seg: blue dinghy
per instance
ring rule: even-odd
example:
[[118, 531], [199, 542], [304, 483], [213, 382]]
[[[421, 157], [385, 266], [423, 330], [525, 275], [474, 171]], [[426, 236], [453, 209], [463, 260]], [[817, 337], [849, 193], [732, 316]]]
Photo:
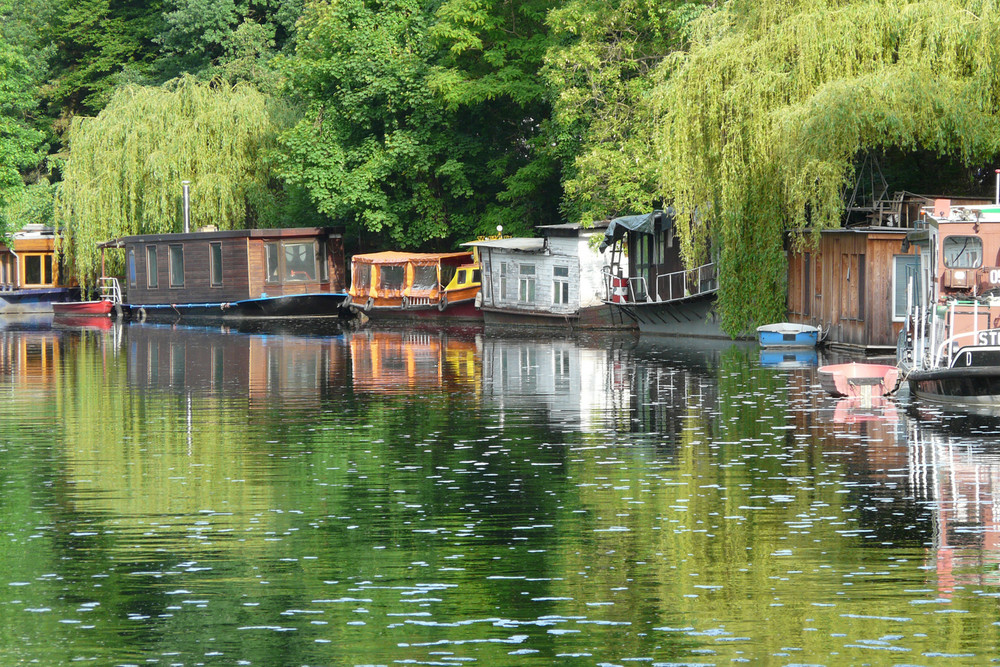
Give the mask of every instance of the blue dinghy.
[[809, 325], [792, 323], [776, 323], [757, 327], [759, 343], [763, 348], [809, 348], [814, 347], [818, 344], [820, 332], [819, 327]]

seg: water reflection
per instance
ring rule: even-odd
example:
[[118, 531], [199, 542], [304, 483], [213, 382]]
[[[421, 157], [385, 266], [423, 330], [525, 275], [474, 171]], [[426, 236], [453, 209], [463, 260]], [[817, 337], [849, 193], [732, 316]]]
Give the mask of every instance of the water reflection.
[[967, 428], [959, 428], [957, 434], [953, 424], [912, 419], [907, 422], [909, 449], [908, 467], [917, 498], [934, 508], [934, 526], [930, 560], [936, 571], [938, 592], [945, 597], [953, 596], [956, 587], [973, 586], [997, 587], [1000, 582], [1000, 452], [999, 420], [973, 420], [978, 432], [974, 435]]
[[915, 419], [906, 400], [839, 403], [821, 391], [813, 364], [767, 364], [755, 346], [648, 339], [509, 339], [459, 332], [364, 331], [312, 336], [247, 334], [208, 329], [137, 326], [88, 329], [62, 326], [0, 332], [0, 371], [8, 399], [0, 405], [0, 483], [4, 529], [0, 542], [0, 662], [131, 664], [720, 664], [729, 662], [859, 664], [903, 654], [906, 664], [982, 662], [997, 655], [998, 548], [994, 488], [1000, 458], [997, 426], [933, 414]]

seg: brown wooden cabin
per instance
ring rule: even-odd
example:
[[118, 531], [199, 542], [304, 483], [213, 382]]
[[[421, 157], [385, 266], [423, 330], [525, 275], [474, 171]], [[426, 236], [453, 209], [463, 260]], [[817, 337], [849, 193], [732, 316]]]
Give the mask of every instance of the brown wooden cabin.
[[331, 228], [277, 228], [224, 231], [204, 231], [123, 237], [113, 244], [125, 250], [127, 282], [127, 300], [129, 304], [223, 303], [256, 298], [323, 292], [345, 292], [345, 268], [342, 232]]
[[[920, 207], [932, 205], [933, 197], [909, 196], [893, 198], [898, 206], [868, 220], [869, 224], [820, 231], [818, 247], [813, 247], [808, 237], [803, 244], [796, 243], [797, 236], [811, 236], [812, 230], [791, 233], [788, 239], [787, 321], [822, 327], [827, 344], [874, 353], [894, 352], [907, 310], [906, 284], [909, 277], [919, 275], [918, 249], [914, 246], [904, 250], [903, 243], [907, 233], [920, 221]], [[984, 203], [970, 198], [967, 203]]]

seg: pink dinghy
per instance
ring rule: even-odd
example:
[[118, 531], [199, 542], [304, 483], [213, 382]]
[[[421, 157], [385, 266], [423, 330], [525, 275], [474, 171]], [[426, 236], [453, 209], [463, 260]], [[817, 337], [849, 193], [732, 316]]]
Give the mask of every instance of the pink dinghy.
[[818, 369], [822, 387], [834, 397], [876, 397], [889, 394], [895, 390], [900, 370], [894, 366], [851, 362], [849, 363], [824, 366]]

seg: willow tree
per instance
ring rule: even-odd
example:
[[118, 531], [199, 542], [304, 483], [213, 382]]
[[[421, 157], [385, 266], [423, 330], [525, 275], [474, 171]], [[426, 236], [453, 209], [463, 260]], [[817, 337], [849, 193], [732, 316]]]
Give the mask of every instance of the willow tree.
[[198, 82], [192, 78], [181, 78], [162, 87], [131, 86], [118, 90], [98, 117], [75, 119], [69, 133], [70, 152], [57, 198], [54, 218], [63, 231], [61, 249], [70, 270], [87, 286], [99, 270], [100, 255], [96, 244], [124, 235], [176, 232], [183, 229], [181, 210], [182, 181], [191, 182], [191, 219], [198, 225], [214, 225], [221, 229], [242, 228], [248, 217], [248, 202], [264, 189], [271, 175], [263, 156], [273, 145], [278, 130], [270, 99], [250, 86]]
[[682, 251], [689, 265], [705, 259], [710, 239], [720, 251], [720, 299], [723, 327], [732, 334], [748, 330], [754, 324], [783, 318], [786, 265], [782, 245], [783, 231], [790, 228], [825, 228], [839, 225], [843, 211], [842, 191], [854, 179], [856, 156], [870, 150], [927, 151], [974, 166], [997, 156], [1000, 120], [1000, 3], [988, 0], [731, 0], [698, 19], [689, 50], [664, 61], [655, 74], [658, 84], [650, 98], [654, 121], [659, 193], [678, 210]]

